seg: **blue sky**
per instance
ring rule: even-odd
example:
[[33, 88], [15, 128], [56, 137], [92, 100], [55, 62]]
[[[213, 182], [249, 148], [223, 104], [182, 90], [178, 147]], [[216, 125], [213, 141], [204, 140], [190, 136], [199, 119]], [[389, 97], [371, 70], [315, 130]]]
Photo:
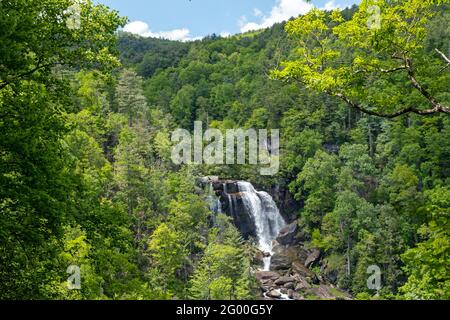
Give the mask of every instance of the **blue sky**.
[[159, 37], [184, 41], [199, 38], [213, 33], [227, 35], [263, 28], [306, 12], [313, 6], [320, 8], [332, 9], [338, 7], [342, 8], [360, 2], [356, 0], [313, 0], [310, 4], [303, 0], [178, 0], [95, 0], [117, 10], [123, 15], [129, 17], [130, 23], [125, 27], [125, 31], [146, 36]]

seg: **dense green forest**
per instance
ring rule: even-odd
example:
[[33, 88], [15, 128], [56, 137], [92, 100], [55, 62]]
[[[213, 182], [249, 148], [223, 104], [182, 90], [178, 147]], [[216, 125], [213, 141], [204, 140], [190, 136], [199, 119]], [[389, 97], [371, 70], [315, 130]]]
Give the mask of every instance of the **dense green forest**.
[[[72, 0], [9, 0], [0, 2], [0, 299], [256, 299], [261, 296], [253, 270], [254, 248], [225, 214], [214, 215], [196, 182], [202, 176], [219, 176], [224, 179], [247, 180], [264, 190], [282, 190], [296, 205], [281, 206], [284, 215], [296, 216], [307, 247], [322, 251], [322, 267], [311, 270], [358, 299], [450, 299], [450, 60], [450, 1], [376, 1], [385, 11], [379, 31], [365, 27], [365, 5], [329, 12], [314, 10], [299, 18], [262, 30], [223, 38], [215, 35], [187, 43], [134, 36], [118, 31], [127, 22], [119, 13], [85, 0], [81, 5], [81, 23], [77, 29], [65, 22]], [[236, 128], [281, 129], [280, 171], [275, 176], [262, 176], [254, 165], [175, 165], [171, 159], [171, 134], [177, 127], [192, 130], [197, 119], [207, 127], [223, 130]], [[382, 289], [377, 291], [367, 288], [367, 267], [378, 264], [382, 272]], [[80, 290], [67, 290], [68, 266], [80, 266], [82, 285]]]

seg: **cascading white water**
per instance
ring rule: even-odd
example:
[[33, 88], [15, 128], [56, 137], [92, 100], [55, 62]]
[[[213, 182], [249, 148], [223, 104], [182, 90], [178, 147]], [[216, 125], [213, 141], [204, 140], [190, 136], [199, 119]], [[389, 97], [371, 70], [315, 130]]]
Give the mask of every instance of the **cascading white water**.
[[256, 191], [251, 183], [243, 181], [239, 181], [238, 184], [239, 191], [242, 195], [242, 199], [245, 207], [252, 215], [254, 219], [258, 244], [258, 248], [263, 252], [270, 255], [264, 258], [264, 271], [270, 270], [271, 256], [273, 253], [273, 240], [275, 240], [281, 229], [285, 226], [285, 222], [282, 217], [273, 199], [268, 193], [261, 191]]
[[210, 210], [216, 213], [222, 213], [222, 208], [221, 204], [220, 199], [215, 193], [212, 184], [208, 184], [206, 188], [207, 188], [207, 201], [209, 204], [209, 206]]

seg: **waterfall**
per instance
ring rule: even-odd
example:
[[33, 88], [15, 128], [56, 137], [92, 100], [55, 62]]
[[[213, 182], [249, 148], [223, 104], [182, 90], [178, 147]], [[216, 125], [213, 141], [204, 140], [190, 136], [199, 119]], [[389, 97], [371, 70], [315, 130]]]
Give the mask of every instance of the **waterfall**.
[[[273, 253], [273, 242], [277, 237], [281, 229], [285, 226], [285, 222], [282, 217], [272, 197], [266, 192], [260, 191], [256, 191], [251, 183], [243, 181], [235, 181], [229, 180], [223, 181], [217, 180], [214, 182], [203, 179], [207, 181], [204, 186], [205, 190], [206, 198], [209, 204], [210, 210], [216, 214], [222, 212], [230, 216], [233, 220], [234, 225], [238, 228], [244, 238], [256, 237], [257, 242], [257, 246], [264, 254], [264, 270], [270, 270], [271, 257]], [[215, 215], [211, 216], [214, 222]]]
[[246, 209], [250, 212], [254, 219], [258, 244], [258, 248], [263, 252], [270, 255], [264, 258], [264, 270], [266, 271], [270, 270], [271, 256], [273, 253], [273, 240], [275, 240], [281, 229], [285, 226], [285, 222], [282, 217], [273, 199], [268, 193], [260, 191], [259, 192], [254, 189], [253, 185], [248, 182], [240, 181], [238, 184], [239, 192], [241, 193], [243, 202]]
[[210, 210], [216, 213], [222, 213], [222, 206], [220, 200], [220, 198], [216, 195], [214, 190], [212, 184], [208, 184], [206, 188], [207, 188], [207, 192], [206, 190], [207, 196], [207, 201], [209, 204], [209, 206]]
[[222, 206], [219, 198], [218, 197], [216, 201], [217, 213], [221, 214], [219, 213], [222, 213]]

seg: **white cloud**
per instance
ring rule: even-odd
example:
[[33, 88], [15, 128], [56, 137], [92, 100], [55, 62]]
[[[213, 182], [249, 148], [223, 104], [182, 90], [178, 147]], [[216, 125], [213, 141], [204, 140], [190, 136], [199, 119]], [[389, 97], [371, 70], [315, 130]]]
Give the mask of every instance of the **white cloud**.
[[255, 8], [254, 7], [253, 14], [255, 17], [259, 17], [263, 15], [262, 11], [257, 8]]
[[124, 27], [124, 31], [144, 37], [164, 38], [164, 39], [180, 41], [192, 41], [197, 40], [202, 38], [200, 37], [192, 37], [190, 34], [190, 30], [186, 28], [178, 29], [167, 31], [153, 32], [147, 23], [140, 21], [134, 21], [129, 23]]
[[241, 32], [246, 32], [252, 30], [256, 30], [265, 28], [270, 27], [274, 24], [280, 22], [288, 20], [292, 17], [296, 17], [301, 14], [305, 14], [313, 8], [313, 5], [303, 0], [277, 0], [276, 5], [272, 9], [268, 16], [264, 15], [261, 16], [261, 20], [259, 23], [255, 22], [248, 22], [245, 16], [239, 20], [239, 24]]
[[129, 23], [124, 27], [124, 31], [142, 36], [147, 36], [148, 33], [150, 33], [149, 26], [145, 22], [139, 21], [134, 21], [130, 23]]
[[336, 4], [338, 5], [335, 4], [335, 0], [331, 0], [329, 1], [328, 1], [322, 9], [329, 11], [336, 10], [334, 9], [339, 9], [341, 8], [340, 5]]
[[232, 35], [231, 34], [231, 33], [227, 31], [224, 31], [220, 33], [220, 36], [224, 38], [226, 38]]

